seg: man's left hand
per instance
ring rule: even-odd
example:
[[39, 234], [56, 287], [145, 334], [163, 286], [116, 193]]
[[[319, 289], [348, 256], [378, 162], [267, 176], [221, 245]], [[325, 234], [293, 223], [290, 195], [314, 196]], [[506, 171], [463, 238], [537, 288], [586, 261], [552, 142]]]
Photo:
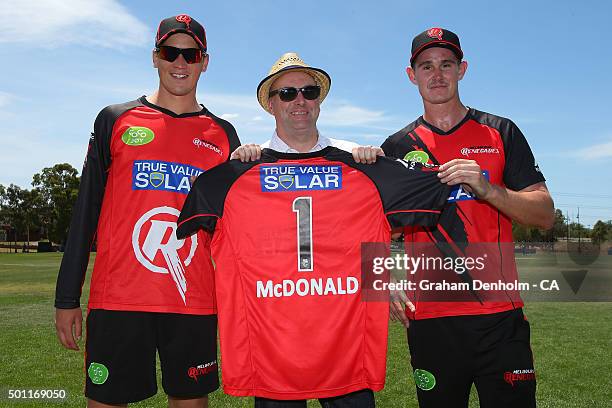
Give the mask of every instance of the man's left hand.
[[442, 182], [451, 185], [461, 184], [463, 189], [474, 194], [481, 200], [486, 200], [493, 187], [484, 176], [481, 168], [477, 162], [473, 160], [461, 159], [454, 159], [440, 166], [438, 176]]

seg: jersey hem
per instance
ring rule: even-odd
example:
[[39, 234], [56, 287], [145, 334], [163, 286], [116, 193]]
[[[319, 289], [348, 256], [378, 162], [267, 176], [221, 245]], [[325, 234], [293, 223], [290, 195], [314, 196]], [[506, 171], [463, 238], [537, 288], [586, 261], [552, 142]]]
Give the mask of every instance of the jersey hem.
[[157, 313], [170, 313], [194, 315], [213, 315], [217, 314], [216, 308], [188, 308], [190, 309], [179, 308], [172, 306], [137, 305], [131, 305], [97, 302], [89, 302], [87, 310], [98, 309], [118, 311], [156, 312]]
[[454, 310], [446, 312], [429, 312], [419, 313], [418, 310], [414, 313], [409, 313], [408, 316], [410, 320], [421, 320], [435, 318], [459, 316], [467, 316], [474, 315], [472, 316], [493, 314], [511, 310], [523, 308], [525, 304], [521, 301], [514, 304], [515, 305], [510, 304], [487, 309], [482, 308], [458, 311]]
[[279, 392], [258, 388], [236, 388], [227, 386], [223, 386], [223, 390], [226, 394], [239, 397], [252, 396], [271, 399], [284, 400], [291, 400], [314, 399], [327, 398], [340, 396], [365, 389], [370, 389], [376, 393], [384, 388], [384, 382], [362, 382], [344, 387], [332, 389], [316, 391]]

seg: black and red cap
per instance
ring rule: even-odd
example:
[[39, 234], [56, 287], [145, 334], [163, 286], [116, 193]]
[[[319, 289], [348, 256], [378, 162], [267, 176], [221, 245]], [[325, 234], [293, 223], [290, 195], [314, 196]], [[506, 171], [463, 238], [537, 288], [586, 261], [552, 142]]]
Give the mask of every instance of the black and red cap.
[[167, 18], [161, 21], [158, 28], [156, 37], [155, 46], [158, 47], [170, 36], [177, 33], [183, 33], [191, 35], [203, 52], [207, 52], [207, 46], [205, 30], [201, 24], [187, 14], [179, 15]]
[[413, 39], [412, 44], [410, 63], [412, 64], [418, 55], [427, 48], [436, 47], [441, 47], [449, 49], [454, 52], [454, 53], [460, 61], [463, 59], [463, 53], [461, 49], [459, 38], [456, 34], [448, 30], [437, 27], [433, 27], [419, 34]]

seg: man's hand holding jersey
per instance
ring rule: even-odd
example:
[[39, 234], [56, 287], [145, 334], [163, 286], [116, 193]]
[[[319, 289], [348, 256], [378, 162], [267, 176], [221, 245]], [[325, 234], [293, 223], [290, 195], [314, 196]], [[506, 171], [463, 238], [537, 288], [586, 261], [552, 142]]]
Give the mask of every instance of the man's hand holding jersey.
[[[355, 161], [361, 164], [371, 164], [376, 162], [377, 156], [385, 156], [384, 152], [380, 147], [370, 146], [358, 146], [360, 147], [353, 148], [351, 152]], [[238, 159], [243, 162], [247, 162], [259, 160], [261, 156], [261, 146], [256, 144], [246, 144], [239, 147], [231, 154], [230, 159]]]
[[474, 194], [478, 199], [486, 201], [515, 221], [525, 225], [535, 226], [544, 229], [552, 228], [554, 221], [554, 205], [547, 188], [545, 182], [539, 182], [517, 191], [511, 190], [502, 186], [491, 184], [484, 176], [480, 166], [475, 160], [459, 159], [454, 159], [440, 166], [438, 175], [441, 182], [451, 185], [461, 184], [463, 189]]

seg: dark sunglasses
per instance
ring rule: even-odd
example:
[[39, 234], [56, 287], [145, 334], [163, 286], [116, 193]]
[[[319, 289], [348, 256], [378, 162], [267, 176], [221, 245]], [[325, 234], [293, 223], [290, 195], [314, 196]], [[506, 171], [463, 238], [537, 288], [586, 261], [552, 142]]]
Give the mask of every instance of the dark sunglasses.
[[281, 101], [288, 102], [295, 100], [297, 97], [299, 92], [301, 92], [304, 98], [308, 100], [312, 100], [317, 99], [320, 95], [321, 88], [317, 85], [311, 85], [300, 88], [290, 87], [285, 87], [275, 90], [269, 91], [269, 97], [273, 97], [274, 95], [278, 94]]
[[159, 46], [156, 50], [160, 58], [166, 61], [173, 62], [177, 59], [179, 55], [183, 55], [185, 61], [189, 64], [200, 63], [206, 54], [201, 49], [197, 48], [178, 48], [170, 46]]

